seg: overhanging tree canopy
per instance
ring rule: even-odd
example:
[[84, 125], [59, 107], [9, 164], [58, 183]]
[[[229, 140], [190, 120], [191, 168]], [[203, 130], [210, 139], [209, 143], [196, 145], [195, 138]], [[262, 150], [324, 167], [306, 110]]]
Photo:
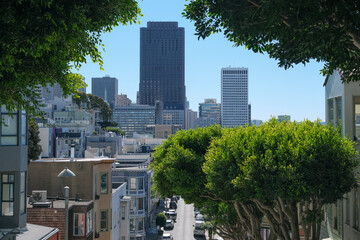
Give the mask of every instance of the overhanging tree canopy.
[[90, 56], [92, 61], [100, 63], [102, 68], [102, 58], [98, 48], [103, 46], [101, 42], [101, 35], [112, 30], [117, 25], [137, 22], [140, 11], [136, 0], [114, 0], [110, 1], [100, 0], [72, 1], [60, 0], [56, 1], [50, 0], [39, 1], [35, 0], [17, 0], [15, 1], [2, 1], [0, 12], [0, 104], [5, 106], [9, 112], [15, 109], [24, 109], [35, 116], [39, 111], [36, 99], [38, 92], [37, 86], [58, 83], [62, 88], [65, 96], [75, 93], [82, 85], [82, 77], [78, 74], [73, 74], [71, 71], [74, 66], [77, 70], [86, 60], [86, 56]]
[[215, 0], [211, 1], [203, 0], [192, 0], [185, 8], [184, 16], [194, 22], [198, 38], [205, 38], [214, 33], [223, 31], [226, 38], [231, 41], [237, 46], [242, 45], [252, 51], [261, 53], [265, 52], [278, 61], [279, 66], [287, 68], [299, 63], [307, 64], [311, 59], [326, 62], [322, 74], [331, 74], [335, 68], [340, 68], [343, 72], [343, 81], [360, 81], [360, 17], [359, 13], [360, 5], [359, 1], [339, 1], [335, 0], [325, 1], [312, 0], [308, 1], [292, 1], [282, 0], [278, 1], [264, 0]]

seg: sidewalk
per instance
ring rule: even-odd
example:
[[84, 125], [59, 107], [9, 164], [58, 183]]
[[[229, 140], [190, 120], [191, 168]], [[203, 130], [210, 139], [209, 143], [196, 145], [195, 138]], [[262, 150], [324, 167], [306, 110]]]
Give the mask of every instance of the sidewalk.
[[162, 200], [160, 200], [159, 204], [154, 213], [153, 221], [150, 224], [150, 226], [146, 234], [146, 240], [158, 240], [159, 238], [159, 237], [156, 224], [156, 215], [157, 217], [158, 213], [163, 212], [165, 208], [164, 205], [164, 201]]

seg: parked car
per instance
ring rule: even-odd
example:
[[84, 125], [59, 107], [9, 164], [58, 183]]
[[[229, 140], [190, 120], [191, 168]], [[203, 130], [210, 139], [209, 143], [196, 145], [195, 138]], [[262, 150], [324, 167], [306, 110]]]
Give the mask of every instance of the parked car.
[[205, 230], [203, 226], [204, 222], [205, 221], [195, 221], [194, 230], [194, 235], [203, 236], [205, 236]]
[[164, 233], [162, 237], [163, 240], [173, 240], [173, 236], [169, 233]]
[[171, 209], [169, 210], [164, 213], [167, 218], [172, 220], [176, 221], [177, 217], [177, 212], [176, 214], [175, 210]]
[[172, 196], [171, 201], [175, 201], [177, 203], [178, 202], [178, 198], [176, 196]]
[[199, 214], [196, 215], [196, 221], [204, 221], [204, 219], [203, 215], [199, 213]]
[[170, 229], [174, 228], [174, 221], [171, 219], [167, 219], [166, 222], [165, 229]]
[[177, 203], [175, 201], [171, 201], [169, 206], [171, 210], [172, 209], [177, 209]]

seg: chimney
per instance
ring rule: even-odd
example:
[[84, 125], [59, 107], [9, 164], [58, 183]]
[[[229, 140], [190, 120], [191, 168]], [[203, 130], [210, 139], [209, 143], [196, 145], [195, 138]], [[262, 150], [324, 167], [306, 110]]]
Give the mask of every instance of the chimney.
[[71, 144], [71, 152], [70, 161], [74, 161], [75, 149], [75, 144]]

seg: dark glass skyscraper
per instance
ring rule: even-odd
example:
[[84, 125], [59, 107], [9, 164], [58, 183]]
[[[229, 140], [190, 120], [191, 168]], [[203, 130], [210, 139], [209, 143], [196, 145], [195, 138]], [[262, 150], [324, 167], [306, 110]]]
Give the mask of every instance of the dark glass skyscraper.
[[178, 22], [148, 22], [146, 27], [140, 28], [140, 73], [139, 96], [140, 104], [144, 104], [154, 106], [157, 99], [163, 102], [164, 109], [173, 110], [185, 110], [185, 57], [184, 28], [178, 26]]
[[92, 94], [102, 98], [109, 104], [112, 109], [115, 105], [115, 97], [118, 93], [118, 79], [107, 76], [100, 78], [92, 78]]

